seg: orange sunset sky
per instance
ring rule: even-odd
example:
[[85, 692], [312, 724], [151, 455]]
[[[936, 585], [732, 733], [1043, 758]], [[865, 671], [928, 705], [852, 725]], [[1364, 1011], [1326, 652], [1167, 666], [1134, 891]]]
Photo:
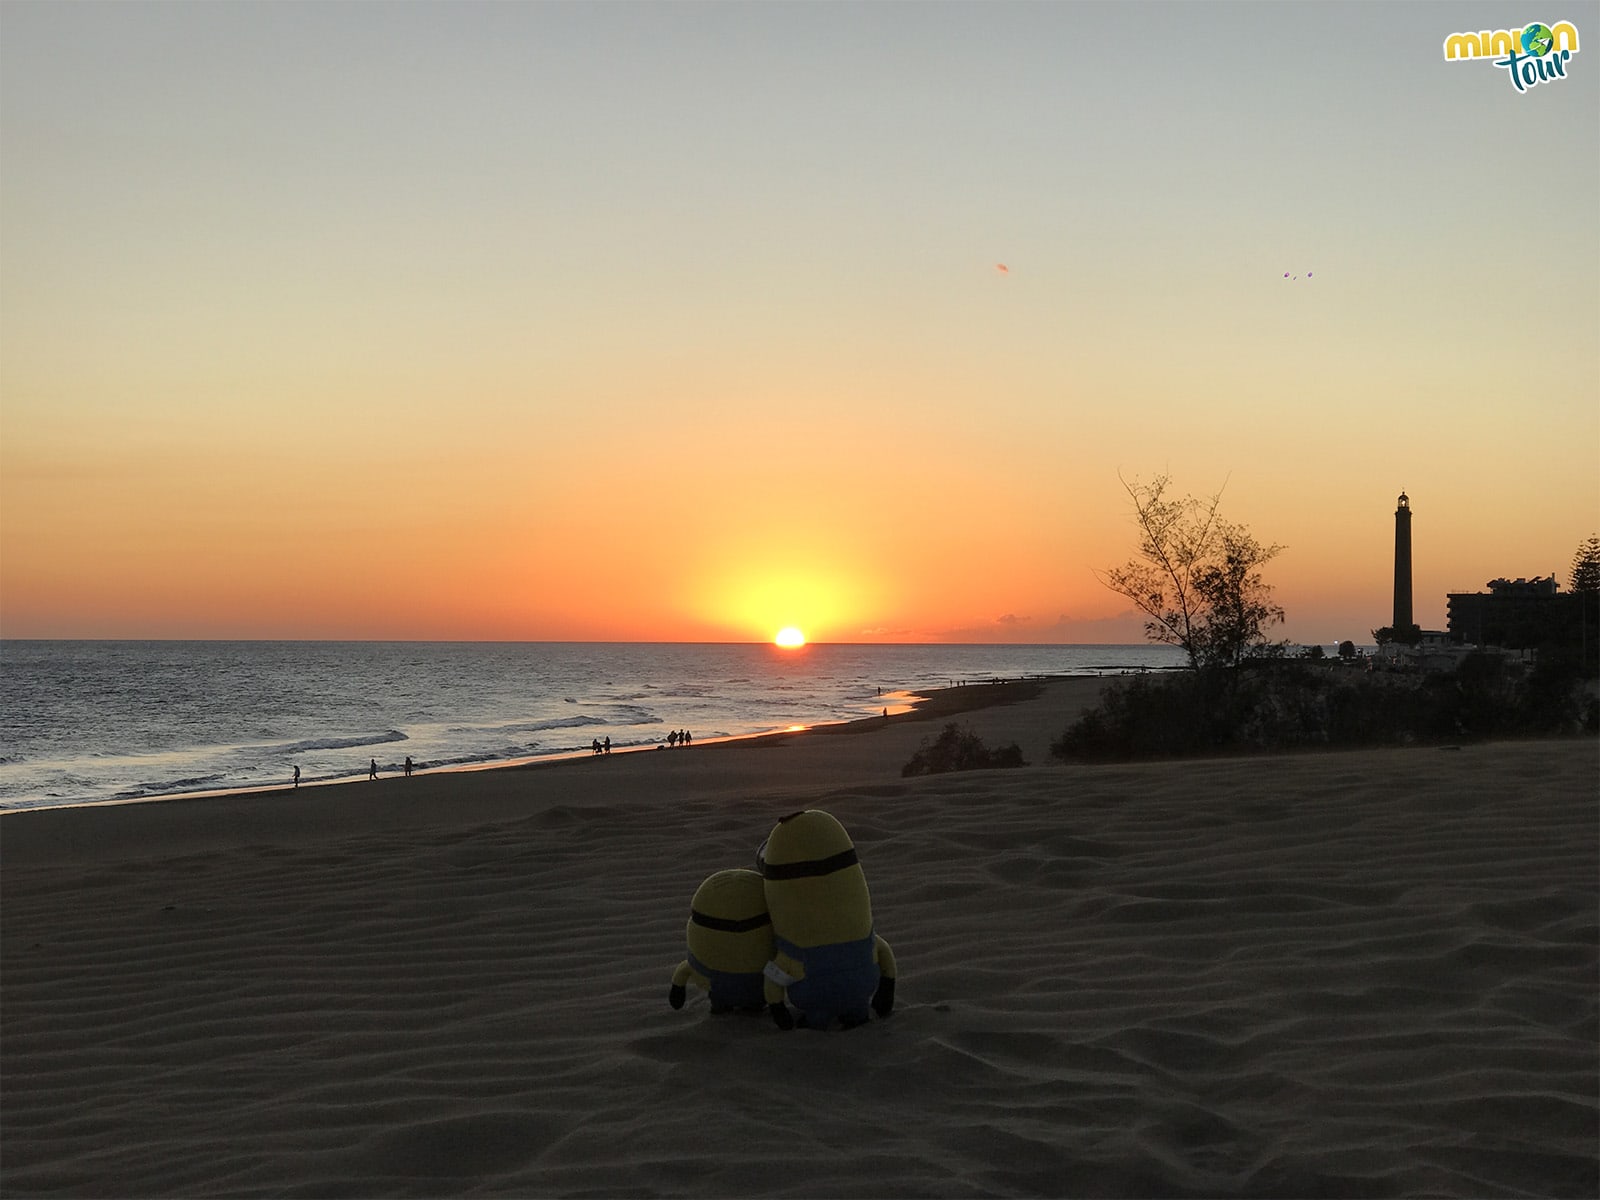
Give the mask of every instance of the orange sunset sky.
[[[1600, 18], [1592, 4], [1542, 12], [1524, 5], [995, 5], [9, 4], [0, 9], [0, 632], [7, 636], [762, 641], [790, 623], [816, 641], [1137, 642], [1142, 624], [1093, 574], [1134, 550], [1126, 478], [1170, 472], [1180, 492], [1224, 491], [1224, 512], [1287, 550], [1267, 569], [1295, 641], [1364, 640], [1390, 617], [1393, 511], [1402, 488], [1413, 500], [1417, 620], [1443, 629], [1446, 595], [1503, 576], [1559, 575], [1600, 518]], [[1447, 34], [1570, 19], [1583, 39], [1564, 77], [1520, 94], [1491, 62], [1445, 62]]]

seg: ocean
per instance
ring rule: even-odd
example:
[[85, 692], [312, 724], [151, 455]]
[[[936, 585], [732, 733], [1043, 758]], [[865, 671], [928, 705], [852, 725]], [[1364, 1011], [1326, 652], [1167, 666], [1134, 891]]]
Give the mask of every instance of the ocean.
[[1155, 645], [809, 645], [794, 651], [761, 644], [266, 642], [250, 641], [0, 641], [0, 811], [288, 784], [297, 765], [304, 783], [364, 777], [374, 759], [382, 775], [396, 773], [408, 755], [420, 771], [583, 754], [608, 737], [614, 750], [661, 746], [673, 731], [687, 729], [697, 742], [858, 718], [903, 704], [924, 690], [991, 679], [1046, 675], [1089, 675], [1175, 668], [1184, 662], [1179, 650]]

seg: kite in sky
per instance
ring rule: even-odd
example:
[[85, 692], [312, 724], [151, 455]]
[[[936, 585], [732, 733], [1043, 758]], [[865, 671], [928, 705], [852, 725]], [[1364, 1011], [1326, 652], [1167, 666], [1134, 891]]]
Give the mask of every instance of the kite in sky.
[[1005, 274], [1009, 274], [1009, 270], [1006, 264], [1002, 263], [997, 263], [995, 268], [998, 273]]
[[[1290, 272], [1285, 272], [1283, 278], [1291, 278], [1297, 281], [1300, 276], [1296, 275], [1291, 276]], [[1312, 277], [1314, 273], [1309, 271], [1305, 273], [1305, 277], [1308, 279]]]

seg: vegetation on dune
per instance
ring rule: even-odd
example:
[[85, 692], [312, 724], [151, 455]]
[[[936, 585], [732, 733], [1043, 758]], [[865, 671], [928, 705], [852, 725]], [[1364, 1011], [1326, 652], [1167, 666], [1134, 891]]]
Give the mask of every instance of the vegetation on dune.
[[1591, 535], [1576, 549], [1569, 577], [1571, 591], [1576, 595], [1578, 604], [1578, 649], [1584, 677], [1591, 680], [1600, 677], [1600, 536]]
[[[1220, 516], [1218, 495], [1206, 501], [1168, 499], [1169, 478], [1160, 475], [1147, 487], [1123, 482], [1134, 502], [1139, 538], [1139, 556], [1101, 575], [1107, 586], [1125, 596], [1147, 616], [1146, 633], [1152, 640], [1183, 647], [1192, 669], [1168, 675], [1136, 677], [1108, 687], [1099, 705], [1081, 715], [1051, 747], [1052, 755], [1065, 759], [1099, 761], [1310, 748], [1358, 747], [1595, 732], [1600, 713], [1584, 687], [1588, 648], [1546, 647], [1532, 667], [1497, 654], [1471, 654], [1451, 673], [1356, 672], [1354, 645], [1341, 643], [1338, 662], [1324, 659], [1320, 651], [1293, 661], [1265, 632], [1285, 617], [1258, 569], [1281, 551]], [[1589, 538], [1573, 559], [1573, 591], [1600, 594], [1600, 538]], [[1417, 644], [1422, 631], [1415, 626], [1374, 631], [1379, 643]]]
[[1104, 761], [1319, 748], [1349, 748], [1467, 741], [1516, 736], [1555, 736], [1595, 730], [1594, 704], [1586, 703], [1576, 661], [1552, 659], [1530, 670], [1496, 655], [1481, 654], [1468, 657], [1456, 672], [1436, 674], [1352, 673], [1335, 665], [1288, 659], [1223, 674], [1208, 672], [1136, 677], [1107, 689], [1099, 706], [1080, 716], [1051, 747], [1052, 756], [1076, 761]]
[[1393, 626], [1384, 626], [1371, 631], [1375, 643], [1380, 646], [1394, 644], [1416, 646], [1422, 642], [1422, 631], [1420, 626], [1415, 623], [1397, 628]]
[[1587, 594], [1600, 593], [1600, 536], [1592, 535], [1580, 545], [1575, 553], [1569, 577], [1570, 588], [1573, 592]]
[[902, 769], [902, 777], [970, 770], [1019, 767], [1026, 766], [1019, 746], [1015, 743], [991, 749], [973, 732], [952, 722], [948, 724], [931, 743], [925, 738], [918, 750]]

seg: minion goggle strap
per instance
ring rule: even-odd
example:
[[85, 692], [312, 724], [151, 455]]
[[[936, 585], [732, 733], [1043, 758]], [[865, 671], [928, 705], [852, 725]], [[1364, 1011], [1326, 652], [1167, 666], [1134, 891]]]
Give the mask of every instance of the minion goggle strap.
[[706, 928], [719, 931], [738, 933], [747, 932], [771, 923], [770, 913], [763, 912], [747, 918], [723, 918], [702, 913], [691, 908], [691, 923]]
[[765, 859], [766, 843], [763, 843], [757, 854], [757, 867], [760, 874], [767, 880], [779, 880], [825, 876], [857, 864], [858, 856], [854, 847], [826, 858], [778, 864], [768, 863]]

